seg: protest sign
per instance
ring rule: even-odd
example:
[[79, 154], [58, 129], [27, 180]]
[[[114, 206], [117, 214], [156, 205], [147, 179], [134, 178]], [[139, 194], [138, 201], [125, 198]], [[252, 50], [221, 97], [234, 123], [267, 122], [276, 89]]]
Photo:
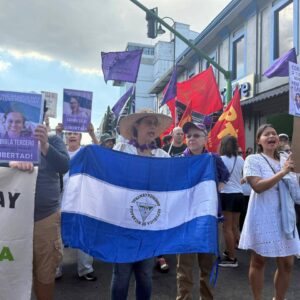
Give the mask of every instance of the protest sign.
[[37, 167], [32, 173], [24, 172], [15, 169], [0, 167], [0, 221], [1, 219], [0, 233], [0, 299], [7, 299], [30, 300], [31, 296], [32, 283], [33, 233], [34, 198], [37, 173]]
[[292, 147], [293, 159], [295, 163], [295, 167], [294, 172], [299, 173], [300, 173], [300, 117], [294, 117], [293, 133], [292, 140]]
[[63, 98], [63, 126], [65, 130], [75, 132], [87, 132], [91, 119], [92, 99], [93, 93], [88, 91], [82, 91], [76, 90], [64, 89]]
[[38, 141], [34, 137], [34, 131], [37, 125], [42, 122], [43, 114], [43, 102], [41, 94], [0, 91], [0, 161], [24, 161], [39, 162], [39, 156]]
[[47, 116], [52, 118], [56, 118], [57, 116], [57, 104], [58, 94], [56, 93], [42, 91], [41, 93], [43, 99], [45, 103], [46, 101], [46, 105], [48, 109], [47, 112]]
[[289, 114], [300, 117], [300, 65], [296, 64], [292, 62], [289, 62]]

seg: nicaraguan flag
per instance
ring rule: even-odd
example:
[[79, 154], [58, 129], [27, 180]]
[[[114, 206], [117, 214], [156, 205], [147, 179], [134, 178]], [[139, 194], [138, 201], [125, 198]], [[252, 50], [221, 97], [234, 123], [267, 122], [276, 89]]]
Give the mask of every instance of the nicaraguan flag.
[[92, 256], [104, 261], [121, 263], [138, 261], [163, 254], [188, 253], [211, 253], [218, 254], [217, 219], [218, 203], [214, 157], [208, 153], [198, 156], [175, 158], [160, 158], [136, 156], [103, 148], [96, 145], [84, 147], [71, 161], [70, 176], [64, 192], [62, 211], [62, 233], [64, 244], [81, 249]]

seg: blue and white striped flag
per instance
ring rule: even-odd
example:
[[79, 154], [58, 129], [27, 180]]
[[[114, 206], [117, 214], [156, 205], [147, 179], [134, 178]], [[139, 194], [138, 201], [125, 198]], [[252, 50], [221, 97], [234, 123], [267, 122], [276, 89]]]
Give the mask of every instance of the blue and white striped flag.
[[107, 262], [117, 262], [121, 263], [137, 261], [163, 254], [188, 253], [211, 253], [218, 254], [217, 222], [218, 203], [214, 157], [208, 153], [198, 156], [178, 158], [159, 158], [138, 156], [115, 151], [92, 145], [84, 148], [71, 160], [70, 177], [64, 192], [62, 212], [62, 235], [65, 244], [75, 248], [79, 248], [92, 256]]

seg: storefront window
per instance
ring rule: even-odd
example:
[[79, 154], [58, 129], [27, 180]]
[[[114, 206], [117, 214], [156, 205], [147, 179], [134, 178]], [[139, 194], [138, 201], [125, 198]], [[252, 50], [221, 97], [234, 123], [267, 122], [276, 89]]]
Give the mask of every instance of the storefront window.
[[[293, 37], [294, 33], [293, 24], [294, 26], [293, 16], [294, 4], [290, 1], [279, 1], [279, 3], [275, 6], [273, 11], [274, 25], [274, 55], [273, 59], [276, 59], [289, 50], [294, 47]], [[279, 8], [276, 7], [279, 6]]]
[[232, 79], [236, 79], [240, 78], [245, 75], [245, 59], [244, 55], [245, 51], [245, 41], [244, 34], [237, 39], [233, 41], [232, 50]]

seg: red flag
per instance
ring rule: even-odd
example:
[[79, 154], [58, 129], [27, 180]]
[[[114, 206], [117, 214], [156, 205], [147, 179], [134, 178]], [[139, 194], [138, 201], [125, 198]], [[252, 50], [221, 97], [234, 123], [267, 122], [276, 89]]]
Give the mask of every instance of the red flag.
[[177, 126], [182, 128], [185, 123], [188, 122], [192, 121], [192, 111], [191, 106], [192, 108], [191, 102], [189, 102]]
[[164, 136], [172, 134], [173, 128], [174, 130], [175, 125], [176, 124], [172, 123], [169, 128], [168, 128], [159, 136], [161, 140], [162, 140]]
[[208, 136], [208, 150], [212, 152], [217, 152], [221, 141], [223, 137], [227, 135], [231, 135], [236, 137], [238, 141], [238, 145], [242, 148], [243, 152], [245, 152], [245, 137], [244, 124], [242, 112], [240, 102], [240, 95], [238, 87], [237, 87], [234, 93], [234, 95], [227, 107], [214, 126]]
[[171, 113], [171, 114], [173, 121], [174, 125], [176, 122], [176, 113], [175, 102], [175, 98], [167, 102], [167, 105]]
[[177, 84], [177, 100], [187, 105], [191, 101], [191, 110], [206, 115], [213, 113], [223, 108], [221, 97], [219, 91], [218, 86], [215, 79], [212, 67], [209, 67], [208, 69], [200, 73], [188, 80]]

